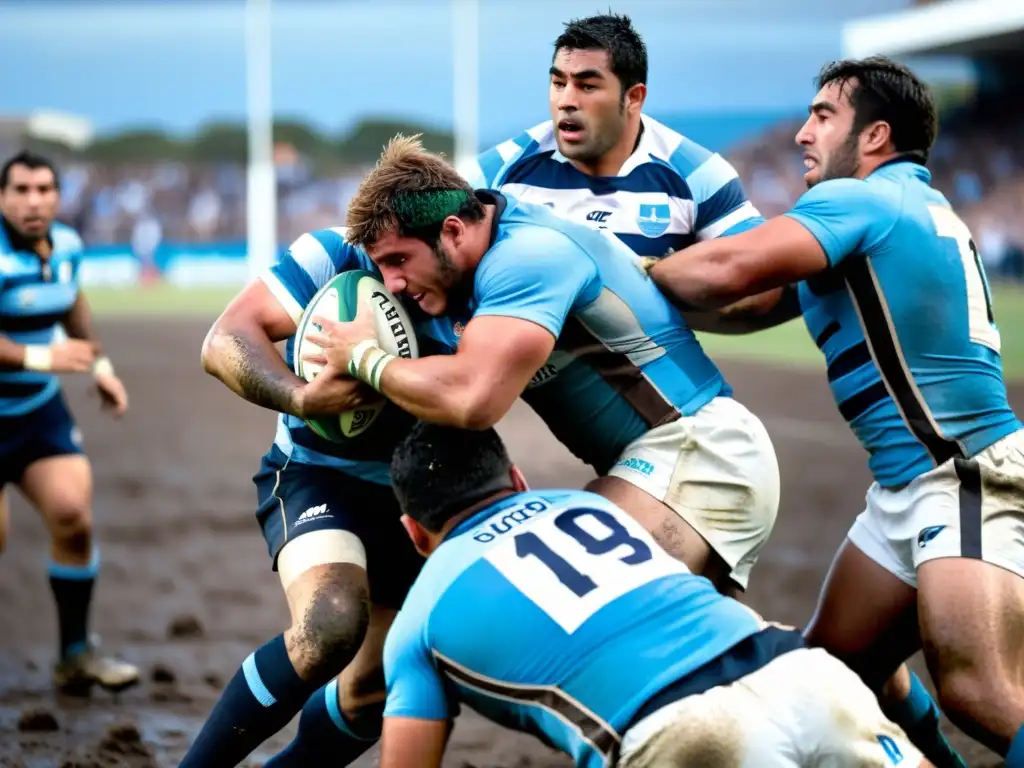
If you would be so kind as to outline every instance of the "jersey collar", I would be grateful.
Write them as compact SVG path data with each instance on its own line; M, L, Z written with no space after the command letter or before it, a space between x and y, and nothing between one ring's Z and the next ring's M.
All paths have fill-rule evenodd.
M931 179L931 173L926 165L927 159L924 153L916 151L912 151L899 154L881 164L874 169L869 176L873 175L882 171L902 171L919 177L927 181Z
M491 223L491 228L488 248L492 247L498 239L500 220L508 205L508 199L504 194L496 190L490 189L480 189L475 191L475 195L483 204L496 206L495 213Z
M481 522L514 504L517 499L523 494L520 493L512 493L479 510L457 524L444 537L445 543L464 534L478 526ZM493 494L495 490L489 490L487 495Z

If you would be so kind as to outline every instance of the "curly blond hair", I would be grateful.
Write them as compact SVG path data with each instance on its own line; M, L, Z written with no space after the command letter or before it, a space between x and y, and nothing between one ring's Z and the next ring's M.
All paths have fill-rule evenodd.
M419 134L407 137L397 133L388 143L374 168L362 182L348 206L347 217L347 240L356 245L371 246L387 233L394 230L401 236L411 235L429 242L436 242L443 220L452 215L471 221L483 218L483 208L470 186L442 155L430 152L423 147Z

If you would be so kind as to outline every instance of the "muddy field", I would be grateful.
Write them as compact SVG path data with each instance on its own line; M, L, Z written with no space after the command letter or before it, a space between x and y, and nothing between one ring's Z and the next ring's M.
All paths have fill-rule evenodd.
M201 372L198 355L206 323L148 320L101 323L105 343L129 388L132 409L123 423L106 419L83 379L68 381L68 396L83 429L96 476L95 511L104 562L95 597L93 626L107 647L144 668L144 683L116 698L97 691L89 701L59 699L50 691L50 667L56 644L55 617L45 573L46 537L40 522L16 494L12 506L12 529L6 552L0 558L0 766L175 766L216 699L220 688L250 651L286 627L287 613L277 577L269 569L264 544L253 515L255 496L250 478L273 435L273 415L246 404ZM863 455L832 406L823 376L738 364L722 365L740 398L761 416L775 440L783 475L783 504L776 530L756 570L749 595L751 604L768 618L801 626L807 622L832 555L861 506L868 478ZM447 765L478 768L567 766L567 761L530 739L506 733L468 714L457 724ZM532 413L518 406L501 430L533 486L581 486L592 474L549 437ZM997 765L994 756L955 732L953 737L971 766ZM294 724L250 757L255 766L290 740ZM1017 408L1024 407L1024 389L1012 396ZM375 749L357 765L375 765Z

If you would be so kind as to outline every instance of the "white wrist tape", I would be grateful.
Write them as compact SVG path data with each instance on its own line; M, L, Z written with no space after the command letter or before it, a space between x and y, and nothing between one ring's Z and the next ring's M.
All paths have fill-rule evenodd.
M114 369L112 363L108 357L102 356L95 361L92 368L93 375L114 375Z
M369 385L379 392L381 379L385 368L395 357L381 349L375 339L361 342L353 348L352 355L348 367L349 374Z
M23 366L25 370L44 371L50 371L53 366L53 356L52 351L48 345L25 345Z

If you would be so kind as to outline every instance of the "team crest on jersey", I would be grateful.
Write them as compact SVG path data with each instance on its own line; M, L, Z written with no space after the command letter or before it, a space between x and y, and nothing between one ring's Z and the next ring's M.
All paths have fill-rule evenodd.
M64 261L59 264L57 269L58 279L59 283L67 283L71 282L72 272L72 264L68 261Z
M658 237L665 233L671 222L671 209L667 203L640 203L639 208L639 213L636 220L641 233L648 238Z

